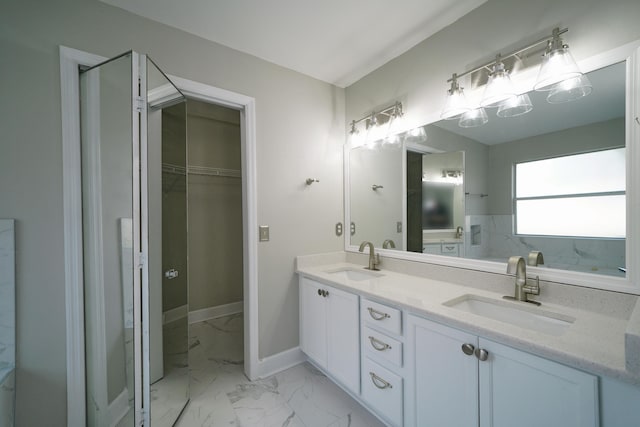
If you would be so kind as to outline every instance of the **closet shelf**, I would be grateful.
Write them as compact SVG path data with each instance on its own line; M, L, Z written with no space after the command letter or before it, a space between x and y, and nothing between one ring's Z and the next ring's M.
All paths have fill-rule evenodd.
M189 166L185 167L180 165L176 165L167 163L162 163L162 172L167 173L181 175L191 174L192 175L200 175L224 177L241 178L242 176L241 170L196 166Z

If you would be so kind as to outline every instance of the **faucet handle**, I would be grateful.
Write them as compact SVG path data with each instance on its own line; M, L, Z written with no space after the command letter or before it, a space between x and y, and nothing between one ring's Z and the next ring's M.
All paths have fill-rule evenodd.
M524 292L528 294L535 295L540 295L539 276L535 276L535 283L533 284L526 283L523 287Z

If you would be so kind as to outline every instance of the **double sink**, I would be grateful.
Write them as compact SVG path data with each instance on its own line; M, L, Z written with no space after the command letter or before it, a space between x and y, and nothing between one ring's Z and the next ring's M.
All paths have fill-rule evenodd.
M554 336L562 336L577 319L570 316L540 308L527 303L501 300L473 294L466 294L447 301L442 305L464 312ZM368 270L348 267L324 271L333 278L356 282L361 282L377 279L386 275L384 273Z

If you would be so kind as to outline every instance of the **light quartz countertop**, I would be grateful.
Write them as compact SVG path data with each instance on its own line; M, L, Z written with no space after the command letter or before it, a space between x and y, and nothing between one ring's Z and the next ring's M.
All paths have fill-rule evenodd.
M300 274L334 287L401 308L410 313L502 343L509 346L596 374L617 379L640 386L640 372L637 361L625 364L625 333L627 329L636 330L632 324L640 311L640 301L629 318L605 314L547 302L543 302L542 309L575 318L575 322L560 336L549 335L470 313L443 304L448 301L470 294L502 301L503 294L483 289L412 275L381 269L382 276L368 280L356 281L330 274L329 272L345 268L362 269L363 265L340 261L338 256L297 257L296 271ZM513 304L524 304L528 307L535 307L527 303L513 302Z

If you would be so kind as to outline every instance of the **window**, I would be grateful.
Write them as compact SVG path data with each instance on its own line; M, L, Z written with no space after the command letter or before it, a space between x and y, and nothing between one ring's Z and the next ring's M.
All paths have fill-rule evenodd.
M515 192L514 205L516 234L605 238L626 238L625 165L625 147L594 152L515 164Z

